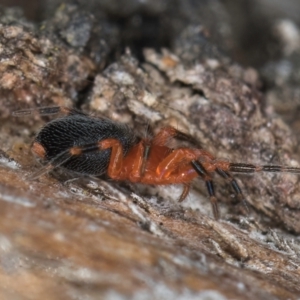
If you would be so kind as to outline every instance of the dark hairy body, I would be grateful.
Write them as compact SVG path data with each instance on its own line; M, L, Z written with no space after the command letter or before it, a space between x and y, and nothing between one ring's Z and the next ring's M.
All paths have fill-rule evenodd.
M139 140L126 125L113 122L106 118L101 119L89 117L83 114L75 114L53 120L45 125L35 138L34 145L40 145L45 149L45 153L42 158L49 162L63 152L74 147L78 147L96 143L109 138L117 139L121 143L124 157L127 154L128 150L134 146ZM61 166L71 171L96 176L106 173L110 158L111 153L111 149L107 149L102 151L87 151L81 155L72 157Z

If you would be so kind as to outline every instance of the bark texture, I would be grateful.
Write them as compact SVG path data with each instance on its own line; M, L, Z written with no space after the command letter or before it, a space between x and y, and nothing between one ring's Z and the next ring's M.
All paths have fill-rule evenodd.
M292 15L280 22L262 5L247 15L238 5L236 15L230 1L196 2L178 1L176 9L170 1L149 1L143 6L140 1L131 0L123 4L103 1L62 5L54 12L48 11L42 26L26 20L17 9L3 9L0 18L0 280L0 299L9 299L232 299L298 299L300 295L300 241L300 176L280 173L235 176L243 189L250 210L249 214L236 200L228 183L215 175L216 189L222 219L214 221L203 181L196 180L187 199L181 204L177 203L182 186L144 186L68 174L60 170L31 181L27 177L40 167L30 152L30 144L35 134L50 119L34 113L29 117L12 118L12 112L19 109L56 105L75 107L97 116L105 116L128 125L141 137L150 136L163 126L171 125L189 134L198 141L199 145L216 156L234 162L300 167L297 112L299 108L298 81L300 54L300 36L297 21ZM264 28L257 37L257 57L251 56L252 48L246 49L233 24L241 24L237 16L246 18L243 22L263 19Z

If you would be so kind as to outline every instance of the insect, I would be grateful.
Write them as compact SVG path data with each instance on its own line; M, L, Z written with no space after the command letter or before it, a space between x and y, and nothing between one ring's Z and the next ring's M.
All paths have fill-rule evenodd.
M300 168L271 165L258 165L232 162L217 159L210 153L198 147L181 147L173 149L168 146L171 139L193 142L192 137L172 127L164 127L152 138L140 138L134 134L133 130L125 125L106 118L98 118L90 116L78 110L65 107L54 106L56 107L43 107L35 109L20 110L13 113L14 116L23 116L37 110L40 115L63 114L63 116L55 119L46 124L37 135L34 140L31 149L34 154L46 164L31 176L32 180L56 168L61 167L74 172L96 176L105 174L113 180L156 185L162 185L179 184L183 185L183 190L179 198L180 203L186 198L189 192L191 183L195 178L199 177L205 182L215 218L219 219L219 212L213 184L212 174L216 173L225 179L232 187L239 200L245 201L241 189L231 173L280 172L286 172L300 174Z

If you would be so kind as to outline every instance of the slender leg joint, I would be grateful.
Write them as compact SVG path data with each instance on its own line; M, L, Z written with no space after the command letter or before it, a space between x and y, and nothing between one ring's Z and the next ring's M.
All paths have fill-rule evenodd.
M212 181L209 175L205 169L199 161L194 161L191 161L192 166L198 174L204 181L205 181L207 190L209 195L212 208L214 217L215 219L219 219L219 211L217 201L217 199L215 195L214 186Z

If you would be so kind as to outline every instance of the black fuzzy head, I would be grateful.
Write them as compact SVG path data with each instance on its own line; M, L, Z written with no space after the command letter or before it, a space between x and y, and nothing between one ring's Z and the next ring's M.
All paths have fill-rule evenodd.
M45 160L49 161L56 157L63 152L68 150L75 146L84 147L108 138L111 138L119 140L123 147L124 155L128 152L128 150L138 142L138 139L131 129L125 125L103 118L95 118L81 114L76 114L53 120L45 125L36 137L35 142L41 144L45 151ZM84 153L73 157L61 166L67 169L80 173L92 175L100 175L106 173L110 157L111 149L103 150Z

